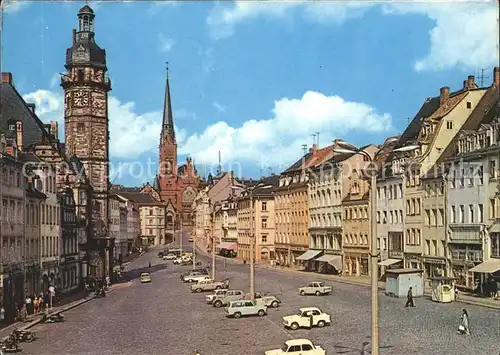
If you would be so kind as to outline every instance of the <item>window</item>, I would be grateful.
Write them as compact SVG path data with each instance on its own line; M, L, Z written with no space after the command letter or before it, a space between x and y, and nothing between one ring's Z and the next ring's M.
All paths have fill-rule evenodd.
M496 176L496 162L495 160L491 160L489 163L489 171L490 179L494 179Z
M263 228L267 228L267 218L263 218L261 222L261 227Z
M469 205L469 223L474 223L475 221L474 211L474 207L473 205Z
M451 206L451 223L456 223L456 206Z
M447 121L446 123L447 129L453 129L453 122L451 121Z
M490 219L494 219L496 215L495 204L495 199L490 199Z
M149 209L149 214L150 216L153 215L153 210L151 209Z
M426 209L425 212L425 218L426 216L425 223L426 225L430 225L431 224L430 215L430 210Z
M444 209L440 208L439 211L439 217L438 224L439 226L443 226L444 224Z
M477 172L479 183L481 186L483 183L483 167L482 165L478 168Z
M261 243L263 244L267 244L267 235L262 235L261 238Z
M267 202L262 202L262 211L267 211Z
M483 204L479 204L478 207L478 222L480 223L484 223L484 209Z
M460 205L459 208L459 213L460 223L465 223L465 210L464 205Z
M466 102L466 107L467 109L471 109L472 107L472 103L469 101Z
M469 167L469 171L468 182L469 186L473 186L474 184L474 167L470 166L472 167Z

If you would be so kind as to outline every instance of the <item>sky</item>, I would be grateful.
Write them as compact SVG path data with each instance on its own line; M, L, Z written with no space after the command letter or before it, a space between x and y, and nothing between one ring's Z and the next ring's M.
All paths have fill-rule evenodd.
M493 67L498 64L498 5L497 1L412 2L264 1L226 1L184 2L180 1L88 2L96 14L95 23L96 43L107 52L108 74L113 84L109 96L111 182L137 186L153 179L157 165L167 60L180 164L192 156L200 175L216 171L220 152L223 171L233 170L237 176L254 177L281 172L303 155L303 144L311 147L318 131L320 149L337 137L359 146L371 143L380 144L388 137L402 133L427 97L437 96L442 85L458 90L468 75L475 75L477 83L491 84ZM65 49L71 45L72 31L77 25L77 13L84 1L36 2L8 0L3 2L2 53L2 71L13 73L15 86L27 102L35 102L37 115L45 122L57 120L63 133L63 92L59 84L59 73L64 73Z

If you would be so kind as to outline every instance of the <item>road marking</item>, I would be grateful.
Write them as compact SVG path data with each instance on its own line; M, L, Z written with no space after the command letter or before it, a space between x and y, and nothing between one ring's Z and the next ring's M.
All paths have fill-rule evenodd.
M273 325L277 327L284 333L288 336L289 339L292 339L293 337L283 326L279 325L275 322L272 320L271 320L269 316L264 317Z

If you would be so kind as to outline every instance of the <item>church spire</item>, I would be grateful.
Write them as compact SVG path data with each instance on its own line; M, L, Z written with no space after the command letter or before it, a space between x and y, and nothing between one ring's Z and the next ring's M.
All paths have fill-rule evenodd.
M163 113L162 134L162 139L169 137L175 141L175 131L174 129L173 118L171 100L169 81L169 75L168 61L166 64L166 84L164 104Z

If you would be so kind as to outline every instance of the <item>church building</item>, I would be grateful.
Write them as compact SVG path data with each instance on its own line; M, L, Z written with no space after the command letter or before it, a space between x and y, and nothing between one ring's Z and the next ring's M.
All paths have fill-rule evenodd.
M176 211L176 215L174 223L178 228L181 224L187 231L191 231L192 223L192 205L196 197L200 180L191 157L187 157L185 164L179 165L177 159L177 143L175 133L172 109L168 70L167 70L166 85L164 103L162 128L160 136L159 153L159 166L158 173L156 177L154 187L159 193L162 202L173 205Z

